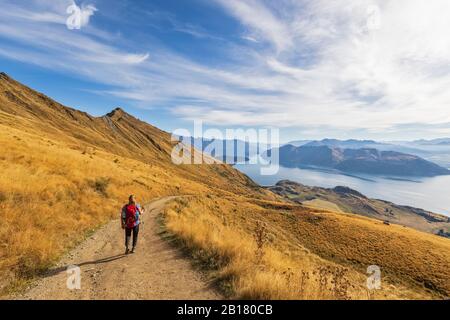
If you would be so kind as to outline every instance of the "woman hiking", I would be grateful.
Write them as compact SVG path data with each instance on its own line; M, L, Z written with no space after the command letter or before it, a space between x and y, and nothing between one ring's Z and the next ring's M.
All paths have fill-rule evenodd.
M129 245L131 237L131 234L133 234L133 240L131 253L134 253L137 243L139 231L140 220L143 210L139 204L137 204L134 195L129 195L129 202L122 209L121 215L122 227L125 231L125 245L126 249L125 254L130 254Z

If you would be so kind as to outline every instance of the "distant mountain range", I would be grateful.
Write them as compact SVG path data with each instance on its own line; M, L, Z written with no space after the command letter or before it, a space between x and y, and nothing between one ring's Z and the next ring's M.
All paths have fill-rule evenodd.
M302 146L325 146L339 148L359 149L360 148L378 148L387 144L377 142L372 140L358 140L352 139L348 140L328 139L322 139L324 140L317 141L305 140L301 140L288 143L297 147Z
M450 174L450 158L450 139L445 139L387 142L380 142L372 140L361 140L351 139L347 140L325 139L319 141L311 140L303 140L293 141L279 148L280 154L280 165L287 167L318 167L338 170L349 173L361 173L382 175L428 177ZM221 161L231 164L246 164L250 159L258 154L258 145L237 139L233 140L227 140L187 137L183 137L184 142L190 142L197 150L201 150ZM268 145L260 145L260 155L266 151ZM213 146L217 147L211 152Z
M424 140L417 140L412 142L412 144L425 145L445 146L450 146L450 138L440 138L442 139Z
M402 153L394 151L381 151L375 148L368 148L366 147L355 149L360 146L374 145L378 144L373 141L364 141L350 140L346 141L332 140L326 140L319 142L310 142L298 147L291 145L285 145L279 148L280 164L285 167L313 167L328 168L350 173L361 173L379 175L404 176L420 176L429 177L441 175L450 175L449 170L431 162L414 155ZM350 146L355 148L342 148L346 146Z
M184 143L188 142L198 150L200 150L213 157L228 164L239 164L248 162L250 158L257 155L260 148L262 154L268 147L264 144L260 144L236 139L230 140L212 139L197 137L181 137Z
M359 149L360 148L375 148L384 151L393 151L414 153L426 153L429 146L444 147L450 147L450 138L445 138L430 140L399 141L382 142L371 140L362 140L350 139L348 140L328 139L320 140L302 140L292 141L286 144L294 145L298 147L301 146L325 146L343 148Z
M326 139L318 141L308 140L301 140L289 142L287 145L292 145L297 147L302 146L323 146L323 145L335 148L336 147L346 149L374 148L380 151L394 151L417 156L446 168L450 168L450 138L440 138L442 139L426 140L404 141L383 141L383 142L371 140L356 140L354 139L348 140Z

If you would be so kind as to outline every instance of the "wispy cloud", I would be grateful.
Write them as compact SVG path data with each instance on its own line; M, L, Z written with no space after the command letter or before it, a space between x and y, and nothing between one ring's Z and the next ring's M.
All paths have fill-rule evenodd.
M255 38L251 36L245 35L241 37L242 39L252 42L258 43L259 41Z
M244 25L250 28L254 35L252 38L259 37L272 43L279 50L285 50L291 47L293 45L291 35L287 26L282 19L277 18L261 1L253 0L215 0L219 3L233 15Z
M210 41L217 41L222 62L203 62L197 57L191 57L181 50L174 51L164 40L155 41L150 37L144 42L125 36L119 39L107 30L96 29L95 18L102 13L101 1L95 2L98 10L87 27L76 33L62 26L55 28L54 23L63 24L67 17L66 10L72 1L55 2L48 0L33 0L26 8L8 0L0 14L0 38L10 40L0 47L1 56L66 72L111 86L102 93L138 101L141 106L153 107L154 103L164 103L173 115L187 119L199 119L220 125L256 125L300 128L304 132L341 132L392 133L393 137L408 132L405 128L409 126L425 134L436 135L446 131L445 125L450 123L450 38L447 33L450 28L450 2L446 0L423 1L419 0L335 0L281 0L276 3L262 0L215 0L222 13L235 20L239 31L223 42L223 34L216 35L195 24L179 22L172 17L169 24L171 30Z
M222 40L221 38L211 33L207 30L200 26L194 23L185 22L181 21L172 13L164 11L159 10L153 10L149 11L145 11L144 15L148 16L150 21L146 21L154 27L161 30L163 27L158 23L166 23L169 27L169 31L174 31L182 33L201 39L209 39Z
M124 60L126 63L133 64L139 64L145 61L149 58L150 55L147 53L145 54L129 54L124 56Z

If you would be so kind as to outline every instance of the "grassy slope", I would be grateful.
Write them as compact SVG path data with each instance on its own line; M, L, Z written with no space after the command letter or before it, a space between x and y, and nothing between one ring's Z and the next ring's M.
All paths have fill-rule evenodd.
M370 199L360 194L351 192L345 193L339 193L334 190L325 188L305 186L291 181L280 181L277 185L269 188L271 190L287 198L292 201L320 209L353 213L376 219L410 227L422 231L437 234L439 230L450 231L450 219L443 215L433 213L423 210L396 205L390 202L374 199ZM332 208L337 205L337 210Z
M449 291L449 282L450 242L431 235L399 227L388 229L380 222L362 217L313 210L279 203L220 197L180 199L165 211L165 219L168 230L182 239L182 243L192 251L193 256L199 258L208 267L214 269L217 278L223 280L224 286L233 288L239 298L309 299L408 299L437 297L436 292L446 295ZM380 265L382 272L382 290L370 292L365 288L366 280L365 273L368 266L373 264ZM260 249L257 244L258 223L262 223L264 244Z
M136 119L120 110L105 117L95 118L83 113L63 106L5 76L0 76L0 143L3 151L0 157L1 180L0 185L0 290L8 290L40 272L54 262L69 248L111 218L116 218L121 206L132 192L143 202L166 195L193 194L224 194L234 192L260 197L268 193L259 189L245 176L226 165L206 166L176 166L171 163L170 154L172 147L169 134Z
M199 166L174 166L170 160L171 145L168 134L138 120L120 110L100 119L64 107L4 76L0 76L0 142L5 151L0 157L0 220L0 286L5 290L35 275L55 261L69 248L81 240L96 227L116 216L129 193L134 193L144 202L164 195L193 195L173 203L164 216L166 227L206 265L215 268L215 274L237 297L258 298L432 298L439 294L448 294L449 241L406 229L384 228L378 222L332 213L317 213L313 210L287 204L273 194L256 186L245 176L227 165ZM365 289L365 266L380 262L386 282L381 292L367 293ZM378 238L383 245L369 245ZM432 267L427 270L422 267L426 263ZM422 288L425 282L430 289Z
M322 209L341 213L343 212L341 208L339 206L332 202L324 200L319 199L315 199L313 200L305 201L302 203L304 206L313 208L318 209Z

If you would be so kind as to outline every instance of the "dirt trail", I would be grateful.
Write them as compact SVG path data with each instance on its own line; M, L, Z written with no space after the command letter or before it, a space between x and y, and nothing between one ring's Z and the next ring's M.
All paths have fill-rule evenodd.
M118 220L109 223L85 241L64 258L60 263L23 295L16 298L21 299L117 299L220 299L221 297L204 279L201 275L193 269L188 258L157 235L159 229L156 220L158 214L173 197L167 197L155 201L145 207L146 211L143 217L136 254L124 256L124 236ZM69 276L66 271L69 265L78 265L81 269L81 290L68 290L66 283Z

